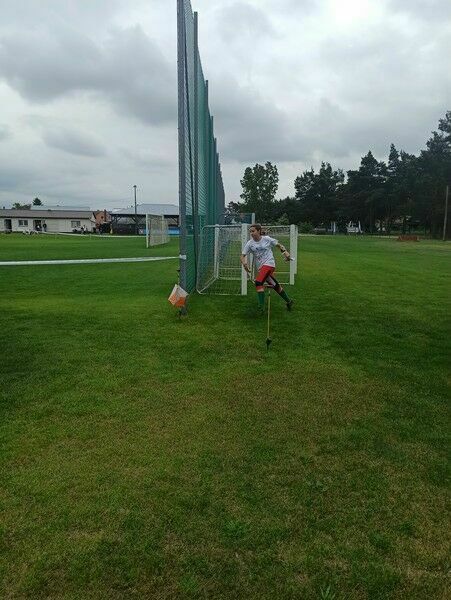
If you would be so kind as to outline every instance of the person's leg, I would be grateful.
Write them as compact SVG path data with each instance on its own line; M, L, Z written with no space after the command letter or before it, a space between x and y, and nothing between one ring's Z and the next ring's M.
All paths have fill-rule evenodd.
M273 269L267 266L262 266L258 272L255 282L258 300L259 310L263 311L265 302L265 290L264 286L265 282L270 275Z
M268 279L268 283L272 286L275 292L286 302L288 310L289 309L290 310L293 303L293 302L289 297L282 286L279 283L273 276L274 275L270 275Z

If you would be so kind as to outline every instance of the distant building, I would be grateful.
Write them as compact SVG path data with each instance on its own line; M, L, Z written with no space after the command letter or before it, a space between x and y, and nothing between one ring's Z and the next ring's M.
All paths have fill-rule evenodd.
M105 210L102 210L98 211L94 211L93 214L95 221L96 228L97 228L111 222L111 216L109 212Z
M21 232L25 233L30 232L67 233L75 231L81 231L82 228L90 232L95 229L95 219L91 210L81 210L67 209L63 207L56 209L41 206L37 206L32 209L0 209L0 232Z
M133 234L136 232L140 235L145 235L146 229L146 215L148 214L164 216L165 220L167 221L170 235L177 235L179 232L179 206L170 204L138 204L136 210L136 216L134 205L120 209L114 209L110 211L111 221L111 228L113 233L124 234Z
M32 204L30 208L33 210L49 210L56 211L60 210L67 211L78 211L87 212L92 211L91 207L87 206L77 206L55 205L34 205Z

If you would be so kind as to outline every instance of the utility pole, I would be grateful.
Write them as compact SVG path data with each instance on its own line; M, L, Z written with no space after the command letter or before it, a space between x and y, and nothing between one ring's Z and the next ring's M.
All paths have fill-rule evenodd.
M449 189L449 185L447 185L446 188L445 210L444 218L443 235L443 241L446 241L447 224L448 210L448 205Z
M138 235L138 231L137 212L137 200L136 195L137 189L137 185L135 185L133 186L134 190L134 202L135 220L135 235Z

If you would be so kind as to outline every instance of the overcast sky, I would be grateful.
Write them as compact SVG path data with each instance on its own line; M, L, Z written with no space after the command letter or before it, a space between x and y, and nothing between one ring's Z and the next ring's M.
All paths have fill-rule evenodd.
M193 7L200 15L200 48L205 74L211 85L210 103L215 122L226 190L226 201L237 200L241 191L240 180L246 166L270 160L280 168L279 197L294 193L294 177L310 166L317 168L323 160L345 169L358 167L361 156L371 149L379 160L387 157L390 143L417 154L451 105L451 0L202 0L193 0ZM176 0L0 0L0 207L41 197L45 204L85 205L100 209L131 205L133 184L138 185L138 202L178 203L176 52Z

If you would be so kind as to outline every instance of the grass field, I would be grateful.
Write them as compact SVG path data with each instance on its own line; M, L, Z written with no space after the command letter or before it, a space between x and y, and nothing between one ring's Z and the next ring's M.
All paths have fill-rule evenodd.
M39 235L27 236L19 235L4 235L0 237L0 261L47 260L138 257L149 256L178 256L178 239L172 239L169 244L148 249L145 246L145 239L125 236L117 237L106 235L69 235L65 236L57 235Z
M412 244L380 239L301 237L298 282L293 291L297 309L290 315L273 299L273 348L267 354L265 320L255 316L256 298L192 297L188 319L179 320L166 299L176 279L177 261L129 264L0 267L1 428L0 571L1 598L104 599L138 598L173 599L444 599L449 597L449 460L450 244L424 241ZM0 260L177 255L175 241L167 248L145 250L143 239L118 239L0 236Z

